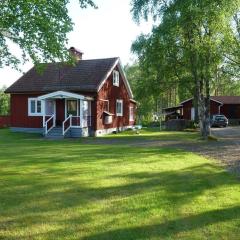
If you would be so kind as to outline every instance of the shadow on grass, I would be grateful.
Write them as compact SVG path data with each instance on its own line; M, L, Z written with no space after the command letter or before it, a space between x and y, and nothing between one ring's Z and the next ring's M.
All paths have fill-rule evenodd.
M240 215L240 208L233 203L233 207L229 206L223 209L207 211L202 213L179 217L176 213L174 219L168 215L165 221L157 219L147 226L142 219L145 213L149 213L155 210L168 209L176 210L187 204L193 205L193 200L211 190L218 197L218 188L230 189L239 184L236 180L223 170L208 161L196 159L187 159L188 153L179 150L151 148L135 148L126 146L82 145L77 142L64 141L60 142L47 142L36 139L29 142L26 138L16 138L14 144L9 140L4 140L5 148L0 149L0 238L9 239L9 233L19 231L23 233L22 238L33 239L37 238L46 239L74 239L76 229L80 229L83 233L80 238L90 239L147 239L161 237L168 237L181 232L199 229L207 225L237 219ZM115 216L120 216L122 222L133 216L138 217L137 227L124 227L118 228ZM56 230L38 230L38 233L28 232L30 228L44 223L49 226L57 226ZM101 223L104 218L108 218L107 222ZM172 166L180 164L177 168ZM93 228L98 224L99 228ZM150 199L151 204L147 204Z
M193 230L208 226L212 224L228 221L229 220L238 219L240 215L240 206L234 206L234 207L216 210L206 212L196 215L177 219L164 222L165 223L144 226L134 227L132 228L120 229L109 231L94 235L83 238L85 240L90 240L123 239L150 239L154 237L158 237L159 239L163 237L170 237L174 235L179 233Z

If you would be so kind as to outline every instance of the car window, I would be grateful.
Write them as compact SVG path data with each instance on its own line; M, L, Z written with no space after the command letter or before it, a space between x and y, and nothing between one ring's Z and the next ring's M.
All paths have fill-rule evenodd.
M214 119L219 120L224 120L226 118L222 116L218 116Z

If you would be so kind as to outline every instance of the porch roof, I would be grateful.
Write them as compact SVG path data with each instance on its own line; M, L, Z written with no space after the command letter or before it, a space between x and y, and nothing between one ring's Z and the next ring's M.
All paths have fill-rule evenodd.
M93 99L93 98L78 94L64 91L58 91L54 92L40 96L39 95L38 100L55 99L69 99L67 98L75 99L84 100L88 100L92 101Z

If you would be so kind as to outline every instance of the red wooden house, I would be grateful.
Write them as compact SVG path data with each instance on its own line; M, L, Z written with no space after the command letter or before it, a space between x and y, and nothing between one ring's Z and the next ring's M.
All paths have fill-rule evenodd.
M223 114L231 121L229 122L238 123L240 119L240 96L212 96L210 99L210 115ZM173 118L180 118L188 120L194 120L195 116L195 112L193 104L193 100L192 98L185 101L181 102L179 106L164 109L166 115L170 118L172 118L169 116L173 116Z
M136 103L133 99L133 95L119 58L96 59L90 60L82 60L82 53L74 48L71 48L72 53L79 59L74 67L64 64L57 64L53 63L47 64L42 74L34 67L30 70L5 91L11 94L11 129L14 131L42 133L47 136L64 137L98 136L116 131L120 131L132 127L135 122Z

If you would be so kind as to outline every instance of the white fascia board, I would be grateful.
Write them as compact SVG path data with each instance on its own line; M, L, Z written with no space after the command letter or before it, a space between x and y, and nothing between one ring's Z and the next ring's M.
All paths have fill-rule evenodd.
M223 103L212 98L209 99L222 105L223 105Z
M190 98L180 103L180 105L181 105L189 101L193 100L193 98Z
M54 99L65 99L70 98L84 100L93 100L92 98L86 97L82 95L68 92L62 91L58 91L44 95L38 97L38 100Z

